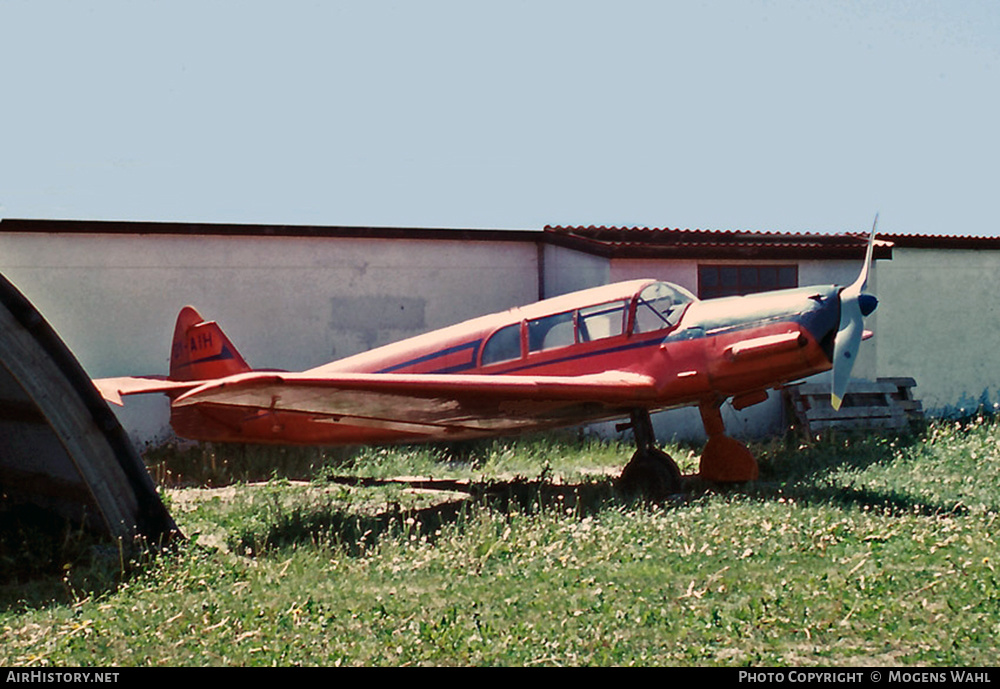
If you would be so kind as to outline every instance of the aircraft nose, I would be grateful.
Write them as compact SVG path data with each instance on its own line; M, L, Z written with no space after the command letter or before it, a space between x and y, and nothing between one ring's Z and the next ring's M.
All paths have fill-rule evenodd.
M863 316L867 317L878 307L878 300L874 295L863 293L858 296L858 302L859 308Z
M809 306L803 309L801 322L811 334L816 341L820 343L827 355L832 361L833 355L833 341L839 325L841 306L840 294L831 288L809 296Z

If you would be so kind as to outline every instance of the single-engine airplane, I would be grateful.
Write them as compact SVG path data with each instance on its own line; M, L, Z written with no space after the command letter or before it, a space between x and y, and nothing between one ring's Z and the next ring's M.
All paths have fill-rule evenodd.
M683 406L698 406L708 439L700 460L700 476L709 481L745 481L757 478L757 464L747 447L726 434L720 408L728 398L738 410L765 400L767 390L832 368L832 406L840 407L861 340L871 334L863 329L863 319L875 309L878 299L864 292L872 260L876 229L873 225L862 270L851 286L815 286L700 301L682 287L650 279L622 282L555 297L400 341L302 372L253 370L214 321L205 321L193 307L183 307L176 322L168 376L111 378L94 381L106 399L121 406L123 395L158 392L171 396L171 423L178 436L205 441L314 445L448 441L518 433L628 416L637 447L621 479L669 493L680 489L680 472L671 458L657 448L649 412Z

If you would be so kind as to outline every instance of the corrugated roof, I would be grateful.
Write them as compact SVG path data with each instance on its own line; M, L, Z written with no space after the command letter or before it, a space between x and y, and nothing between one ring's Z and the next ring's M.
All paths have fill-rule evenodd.
M615 258L740 258L763 259L840 258L851 259L864 257L868 236L856 233L827 234L748 231L728 231L633 227L582 226L545 226L545 233L557 243ZM891 258L892 243L879 238L876 245L876 258Z
M963 235L928 235L906 234L888 234L881 237L892 242L895 246L905 248L943 249L960 250L1000 250L1000 237L990 237Z

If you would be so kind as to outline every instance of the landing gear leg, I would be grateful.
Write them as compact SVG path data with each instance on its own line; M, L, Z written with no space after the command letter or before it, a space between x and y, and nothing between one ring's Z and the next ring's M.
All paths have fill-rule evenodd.
M701 416L708 440L701 456L699 474L705 480L715 482L746 482L758 479L758 464L746 446L726 434L722 418L720 405L713 402L704 402L700 407Z
M626 493L645 496L655 500L663 499L681 490L681 474L677 465L671 457L656 446L656 442L648 410L638 409L631 412L631 422L623 426L632 428L637 447L635 452L616 483L616 487Z

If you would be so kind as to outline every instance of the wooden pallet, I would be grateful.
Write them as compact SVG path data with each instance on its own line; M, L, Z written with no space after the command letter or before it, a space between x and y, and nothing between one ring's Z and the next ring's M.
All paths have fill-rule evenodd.
M797 427L809 438L826 429L861 429L882 428L900 430L907 430L924 419L921 401L914 399L912 390L916 385L914 378L896 378L880 378L875 381L852 380L849 386L840 410L836 412L831 406L829 384L803 384L788 386L783 389L785 402Z

